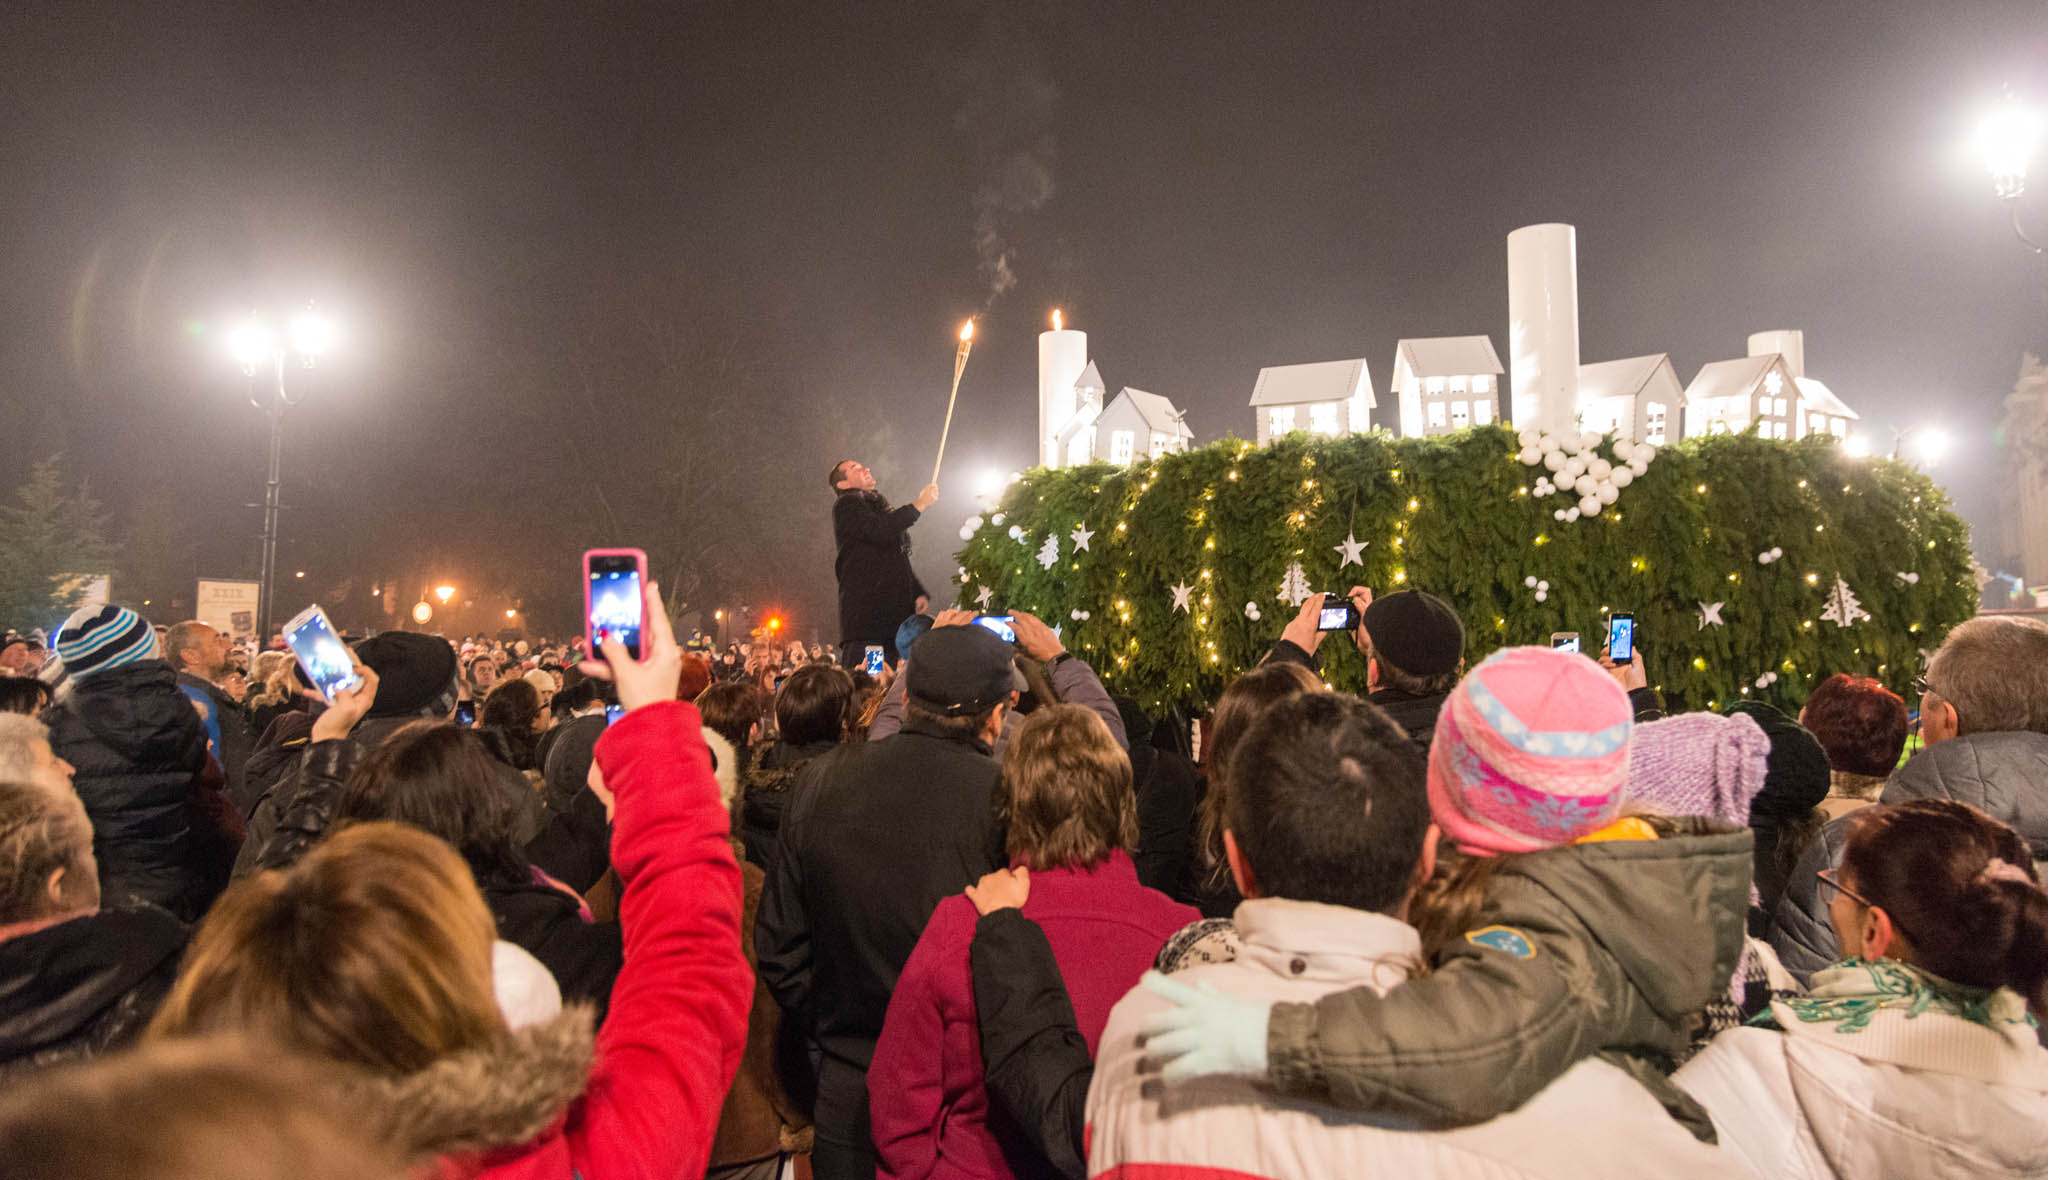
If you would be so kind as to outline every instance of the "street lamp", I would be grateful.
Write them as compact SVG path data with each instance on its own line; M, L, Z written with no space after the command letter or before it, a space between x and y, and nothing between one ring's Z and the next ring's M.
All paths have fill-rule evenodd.
M1903 447L1908 440L1912 440L1915 453L1923 466L1933 467L1945 453L1949 444L1947 432L1937 427L1918 426L1906 428L1892 427L1894 443L1890 458L1900 459Z
M253 316L228 333L229 351L252 381L251 404L266 414L269 427L268 459L262 542L262 566L258 616L258 633L266 638L271 634L278 531L282 423L285 412L299 403L286 390L285 375L288 352L297 357L303 367L311 368L334 347L338 334L335 324L309 309L290 320L286 336L281 339L261 317ZM267 397L257 397L253 381L266 366L275 379Z
M449 602L456 592L456 588L451 585L441 585L436 588L434 592L436 596L444 606Z
M2028 236L2020 222L2019 199L2024 194L2028 166L2041 142L2042 130L2039 116L2021 106L2008 94L2001 104L1981 121L1976 136L1976 145L1993 180L1995 196L2008 205L2015 234L2035 253L2043 253L2043 246Z

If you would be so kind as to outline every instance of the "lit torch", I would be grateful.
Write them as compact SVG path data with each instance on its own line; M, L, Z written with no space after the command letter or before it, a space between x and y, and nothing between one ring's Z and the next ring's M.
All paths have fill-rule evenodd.
M975 323L971 319L964 323L960 331L949 401L943 427L931 483L937 483L960 381L972 347Z

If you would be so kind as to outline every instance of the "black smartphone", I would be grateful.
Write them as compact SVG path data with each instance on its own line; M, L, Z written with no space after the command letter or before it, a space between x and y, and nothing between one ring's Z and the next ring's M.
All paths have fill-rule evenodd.
M593 549L585 553L583 561L585 575L587 638L593 658L599 658L602 639L608 634L618 639L625 647L629 657L637 661L643 658L642 633L645 620L645 601L642 592L646 577L646 555L639 549Z
M1348 597L1332 593L1326 593L1319 613L1318 628L1319 632L1351 631L1358 627L1360 619L1356 604Z
M461 727L466 728L474 727L477 719L478 707L474 700L465 700L458 702L455 715L457 724Z
M1551 636L1551 645L1553 649L1577 653L1581 652L1581 640L1578 632L1554 632Z
M626 709L621 705L614 704L606 707L605 712L606 724L608 728L625 715Z
M1627 664L1632 660L1635 650L1635 625L1633 612L1614 612L1609 616L1607 638L1607 657L1618 664Z
M1014 616L1008 615L984 615L976 618L973 622L993 632L1007 642L1015 643Z

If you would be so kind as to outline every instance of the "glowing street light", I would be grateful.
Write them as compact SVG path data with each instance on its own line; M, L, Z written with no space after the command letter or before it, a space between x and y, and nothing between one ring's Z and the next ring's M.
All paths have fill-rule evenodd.
M1945 453L1950 441L1946 432L1939 429L1925 428L1915 432L1915 449L1923 465L1931 467L1938 463Z
M426 601L419 601L412 609L412 618L417 623L423 625L429 622L433 618L433 608Z
M1865 458L1871 456L1872 450L1869 438L1862 433L1848 435L1841 443L1845 453L1855 458Z
M2044 248L2024 231L2020 222L2019 199L2025 191L2027 170L2042 142L2042 125L2037 113L2020 105L2010 94L1980 121L1975 137L1975 144L1993 181L1995 196L2008 205L2015 233L2033 252L2042 253Z
M505 617L509 620L516 618L518 613L517 608L508 608L505 612Z
M434 594L444 606L449 602L456 592L456 587L449 585L442 585L435 588Z
M230 330L226 337L227 351L252 381L251 404L266 414L269 424L269 446L262 540L262 566L257 625L259 635L271 635L280 494L281 432L284 413L298 403L286 390L285 372L288 353L296 356L304 367L311 368L334 347L339 333L334 323L309 308L292 319L285 337L281 339L264 318L254 315ZM267 396L257 397L252 380L268 365L274 378Z

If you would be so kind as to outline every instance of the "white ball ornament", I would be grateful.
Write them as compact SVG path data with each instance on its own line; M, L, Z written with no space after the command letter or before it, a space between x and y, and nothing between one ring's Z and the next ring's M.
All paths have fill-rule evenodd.
M1634 455L1636 445L1628 439L1618 439L1612 445L1611 449L1617 463L1626 465Z
M1560 451L1562 446L1561 440L1557 437L1547 433L1542 433L1539 438L1538 445L1540 450L1548 453Z
M1615 503L1619 493L1613 483L1601 483L1596 488L1594 495L1602 505L1611 505Z
M964 525L959 531L960 539L964 541L972 541L976 530L970 526Z
M1517 440L1520 447L1527 449L1538 449L1542 437L1542 432L1534 427L1524 429L1518 433Z
M1583 451L1592 451L1598 446L1602 438L1601 433L1589 431L1582 434L1579 439L1580 447Z
M1524 582L1526 588L1535 589L1538 585L1539 580L1533 575L1525 577Z
M1627 487L1633 481L1635 474L1631 468L1626 466L1613 469L1608 477L1611 484L1618 489Z
M1602 507L1601 501L1595 495L1583 495L1579 501L1578 508L1583 516L1597 515Z
M997 512L990 517L989 522L995 525L1002 526L1005 522L1005 516L1002 512Z
M1550 587L1547 580L1539 580L1536 588L1541 591L1548 593Z
M1580 509L1576 506L1564 509L1564 519L1568 522L1573 522L1578 520L1581 516Z
M1774 561L1781 559L1784 555L1784 550L1780 547L1775 546L1769 551Z
M1595 494L1602 483L1589 472L1578 476L1573 483L1573 490L1579 495L1583 497Z
M1533 446L1526 445L1518 453L1517 457L1519 462L1526 466L1532 466L1542 462L1544 452Z
M1562 453L1554 449L1546 451L1543 455L1542 460L1543 465L1549 472L1559 472L1566 466L1566 458Z
M1548 593L1544 591L1538 591L1534 596L1535 601L1539 603L1545 602L1548 597Z
M1020 526L1012 525L1008 531L1008 536L1014 540L1022 540L1024 535L1024 531Z
M1628 469L1635 475L1640 476L1646 473L1648 462L1640 453L1628 463Z
M1586 471L1586 463L1582 457L1576 455L1567 459L1560 473L1568 480L1575 480Z
M1596 457L1589 462L1587 472L1597 480L1606 480L1612 472L1613 467L1607 460Z
M1567 516L1568 510L1563 508L1554 510L1554 519L1561 522L1567 520Z

